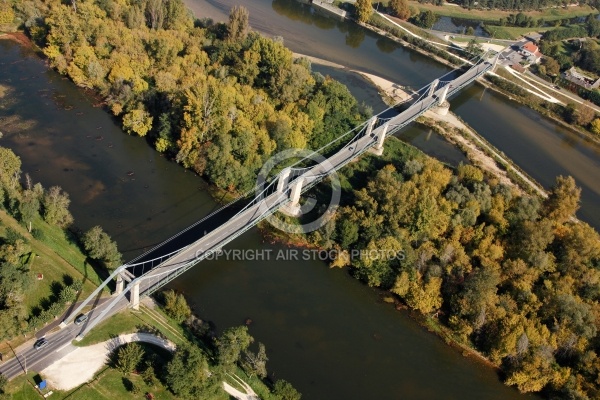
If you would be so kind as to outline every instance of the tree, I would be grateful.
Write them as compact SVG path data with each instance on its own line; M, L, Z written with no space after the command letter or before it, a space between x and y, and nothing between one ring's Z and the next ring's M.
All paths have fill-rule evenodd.
M437 17L432 11L428 10L426 10L413 17L412 22L416 24L418 26L426 29L430 29L435 23L437 19Z
M411 12L406 0L390 0L389 7L391 8L392 14L401 19L406 20L411 17Z
M356 17L358 21L364 23L368 22L373 12L373 9L371 0L357 0L355 4L356 12Z
M1 394L5 393L5 389L8 383L8 379L2 374L0 372L0 394Z
M139 344L135 343L128 343L119 348L116 361L115 366L118 370L125 374L129 374L135 370L141 361L144 355L144 350Z
M550 57L544 57L543 60L542 64L545 66L546 70L546 74L552 76L557 76L560 72L560 66L559 64L554 58Z
M21 171L21 159L17 156L9 148L0 147L0 190L3 187L8 190L10 198L14 198L14 192L17 188Z
M471 54L474 55L480 55L484 53L484 50L481 44L477 42L476 38L472 38L468 43L466 47L466 51Z
M232 366L240 359L240 355L247 349L254 339L249 335L247 326L241 326L237 327L233 327L226 330L217 340L217 345L219 364L226 366Z
M260 343L258 345L259 348L257 354L250 351L244 351L244 359L242 363L243 369L251 376L255 375L263 380L267 376L267 372L266 363L268 360L264 344Z
M166 369L165 381L175 395L185 398L202 398L200 392L208 377L208 364L204 355L198 347L190 344L184 344L178 346L172 360L167 364Z
M109 235L104 232L100 226L94 226L83 235L83 244L86 251L91 258L103 262L107 268L113 268L120 264L122 259L121 254L118 250L116 242L112 241Z
M58 226L64 228L71 224L74 219L68 209L70 202L69 195L61 190L60 186L53 186L45 193L42 204L43 204L43 214L44 220L50 224L53 224Z
M593 133L597 135L600 135L600 118L595 118L592 122L591 124L591 128L590 128Z
M231 10L229 16L229 22L227 27L228 39L233 42L245 40L249 30L249 12L245 7L235 5Z
M155 371L153 365L147 362L147 366L142 374L142 378L147 385L151 387L155 386L157 381Z
M544 202L544 214L550 219L560 224L566 222L580 208L580 199L581 189L577 187L574 179L570 176L566 177L560 176L556 178L556 182L550 192L548 197Z
M189 306L186 301L185 297L181 294L176 293L172 290L168 290L163 293L165 304L165 311L170 317L174 319L179 323L184 322L191 314L191 310Z
M300 400L302 396L290 383L282 379L280 379L275 382L273 393L280 399L283 400Z
M151 130L152 126L153 118L148 112L143 109L134 109L124 115L123 120L123 127L125 131L129 134L135 133L136 134L143 137Z
M25 223L31 223L34 218L39 215L41 203L40 201L43 195L43 189L39 183L34 186L34 189L28 189L24 190L19 203L19 208L20 220ZM31 231L30 227L27 228Z

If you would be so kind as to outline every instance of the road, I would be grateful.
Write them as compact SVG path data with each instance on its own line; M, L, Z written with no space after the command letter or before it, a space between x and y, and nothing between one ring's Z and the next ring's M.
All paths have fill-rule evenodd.
M17 353L16 357L6 361L0 365L0 373L10 380L11 379L23 373L26 370L39 372L75 349L71 343L82 330L100 316L101 312L107 307L108 302L104 301L88 313L88 320L85 324L78 326L73 323L55 333L46 333L46 337L49 343L46 347L38 350L33 348L33 342L30 347ZM110 314L114 313L128 305L127 300L123 299L123 304L119 307L114 308Z

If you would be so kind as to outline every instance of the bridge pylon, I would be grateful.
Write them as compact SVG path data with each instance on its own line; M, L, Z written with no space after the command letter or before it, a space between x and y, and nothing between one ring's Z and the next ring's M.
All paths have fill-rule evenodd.
M140 296L140 287L139 289L140 284L139 280L135 280L129 284L132 285L130 297L130 307L135 310L139 310Z
M383 153L384 147L384 143L389 127L389 122L386 122L385 124L376 130L377 140L376 144L371 148L368 151L380 157Z
M304 177L299 177L293 181L290 193L290 202L287 203L280 208L280 211L287 215L298 217L301 213L299 202L300 197L304 181Z
M279 175L277 186L277 192L282 194L287 185L289 180L289 177L291 173L291 169L292 168L288 167L284 169L283 169Z
M435 92L439 83L439 79L436 79L430 84L427 97L431 97Z

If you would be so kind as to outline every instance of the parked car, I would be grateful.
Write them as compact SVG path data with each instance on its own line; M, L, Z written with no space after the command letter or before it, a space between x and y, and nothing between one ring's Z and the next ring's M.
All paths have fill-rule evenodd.
M48 340L46 338L42 338L35 342L34 347L37 350L41 349L45 347L49 344Z
M87 321L88 317L88 316L84 314L80 314L80 315L76 317L74 321L75 325L80 325Z

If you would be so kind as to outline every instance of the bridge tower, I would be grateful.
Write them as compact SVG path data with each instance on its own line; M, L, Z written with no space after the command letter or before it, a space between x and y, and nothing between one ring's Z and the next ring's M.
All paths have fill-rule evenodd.
M380 157L383 153L384 142L389 128L389 122L386 122L386 123L377 129L375 131L376 136L377 140L375 145L369 149L369 153L370 152Z
M431 97L435 92L439 83L439 79L436 79L430 84L427 97Z
M304 178L299 177L292 182L292 186L290 192L290 201L281 207L280 211L287 215L296 217L301 215L301 208L299 204L299 201L304 181Z
M449 103L446 99L449 91L450 84L447 84L444 88L439 98L438 104L434 111L439 115L446 115L449 111L450 104Z

